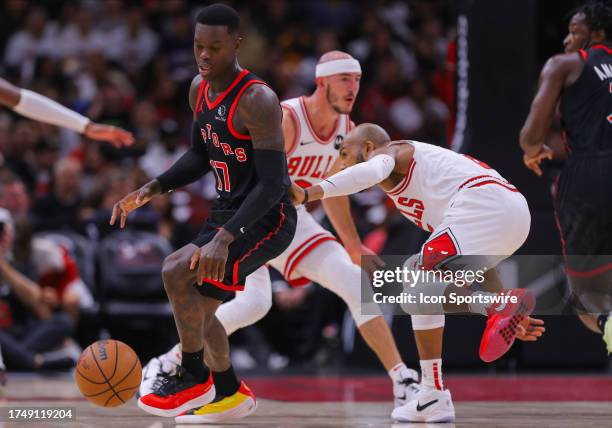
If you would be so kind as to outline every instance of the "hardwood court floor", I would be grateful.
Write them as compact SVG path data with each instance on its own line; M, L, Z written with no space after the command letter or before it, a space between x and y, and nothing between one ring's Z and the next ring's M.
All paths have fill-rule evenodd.
M612 426L612 403L608 401L591 402L587 401L560 402L556 401L456 401L457 419L456 424L394 424L389 418L391 406L389 402L288 402L260 399L258 411L249 418L230 424L205 426L286 427L394 427L401 428L412 427L425 428L454 426L459 427L513 427L580 427L584 428ZM1 422L0 427L73 427L158 428L175 426L173 420L148 415L136 407L134 400L124 406L110 409L94 407L79 397L78 391L70 378L10 377L7 392L8 401L3 406L13 408L41 406L46 407L75 407L77 419L73 422Z

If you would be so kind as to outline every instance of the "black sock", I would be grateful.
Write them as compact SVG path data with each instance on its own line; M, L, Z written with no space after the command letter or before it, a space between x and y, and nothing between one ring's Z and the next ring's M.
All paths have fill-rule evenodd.
M604 327L607 321L610 314L601 314L603 315L599 315L597 319L597 324L599 329L602 335L604 332Z
M204 365L203 358L203 349L196 352L182 352L182 362L181 364L185 371L195 377L197 381L204 382L206 381L209 375L209 369Z
M237 392L240 386L240 382L236 376L234 372L232 365L225 371L221 372L213 372L213 378L215 385L217 395L225 397L231 396Z

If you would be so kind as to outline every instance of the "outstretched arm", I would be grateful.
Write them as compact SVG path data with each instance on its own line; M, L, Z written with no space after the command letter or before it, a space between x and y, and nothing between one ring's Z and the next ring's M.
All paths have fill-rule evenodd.
M108 142L118 147L131 145L134 141L133 135L125 130L109 125L99 124L92 122L87 118L38 93L16 87L4 79L0 79L0 104L10 108L21 115L33 120L74 130L92 139Z
M353 194L374 186L380 183L389 177L395 167L395 159L393 149L385 147L374 151L368 161L352 166L324 180L317 185L301 191L294 187L292 196L297 202L304 203L321 199Z

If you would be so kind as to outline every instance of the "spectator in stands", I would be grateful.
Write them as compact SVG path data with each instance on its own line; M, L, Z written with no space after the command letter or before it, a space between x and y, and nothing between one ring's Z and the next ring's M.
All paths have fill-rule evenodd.
M34 158L34 163L36 171L36 183L34 191L34 196L43 196L49 193L51 184L53 170L54 166L59 160L59 146L58 141L52 138L43 137L38 139L33 150Z
M47 20L47 11L42 7L34 7L28 13L22 29L9 38L7 45L5 55L5 62L9 67L21 68L20 73L22 78L29 81L32 77L33 64L37 56L57 56L58 52L56 40L57 32L57 28Z
M69 283L61 287L62 282L49 279L44 287L32 279L37 275L60 278L59 272L71 270L65 262L62 268L50 267L46 259L48 251L38 254L41 244L31 241L30 256L25 262L19 258L26 255L18 241L25 237L14 237L15 229L9 211L0 208L0 343L5 363L9 369L25 370L68 369L74 366L81 351L69 338L75 327L75 313L70 314L64 310L71 305L71 301L78 301L79 297L75 297L75 282L78 275ZM38 268L34 265L42 263Z
M14 218L23 218L27 217L31 204L31 200L23 181L9 170L0 171L0 207L8 210Z
M171 77L175 82L182 83L189 82L196 73L193 58L193 25L189 14L185 11L180 11L173 14L170 19L168 31L162 39L160 48L167 60L168 70Z
M121 64L125 67L128 72L132 74L140 69L152 60L158 45L158 36L147 26L146 17L140 6L134 5L130 7L126 17L126 25L117 26L112 32L109 37L112 41L109 43L108 52L111 59Z
M86 54L97 52L107 52L109 44L106 39L105 34L96 29L93 25L93 19L89 10L86 7L80 6L74 16L74 21L65 26L59 37L58 42L61 53L63 57L79 60Z
M151 177L156 177L166 170L184 154L186 147L182 144L185 139L181 132L178 122L172 119L166 119L161 122L160 131L160 141L154 141L150 143L144 156L140 158L139 162L142 169Z
M71 158L63 158L55 165L54 172L54 181L53 190L50 194L35 201L32 211L33 219L36 230L72 230L77 232L81 231L81 227L80 210L82 202L82 197L80 187L80 183L82 172L82 168L78 161Z
M7 143L3 151L4 161L4 165L21 179L26 186L29 192L33 192L35 187L36 179L36 175L35 166L33 162L33 150L41 134L39 124L25 119L20 118L12 124Z

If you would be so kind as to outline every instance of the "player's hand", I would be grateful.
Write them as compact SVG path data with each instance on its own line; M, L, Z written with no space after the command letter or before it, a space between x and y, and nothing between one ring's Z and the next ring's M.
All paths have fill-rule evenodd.
M126 223L127 217L130 212L149 202L154 196L161 193L161 188L159 182L156 180L152 180L137 190L128 194L113 206L111 218L109 223L111 226L115 225L117 218L120 218L120 228L124 228Z
M542 171L540 167L541 162L545 159L552 160L553 158L553 152L547 145L543 145L539 152L532 156L528 156L527 154L524 154L523 159L525 166L529 169L533 171L536 175L540 176L542 175Z
M524 341L536 341L542 336L545 331L544 322L543 320L529 317L526 317L518 326L517 336L516 334L517 339Z
M304 189L294 183L292 183L290 188L289 191L289 195L292 201L292 203L296 206L301 205L304 203L305 195Z
M134 142L134 138L133 134L120 128L110 125L99 124L92 122L87 125L84 134L89 138L95 140L107 142L119 148L125 146L131 146Z
M357 244L359 245L349 246L346 247L348 253L353 263L361 267L368 273L371 277L375 271L385 266L385 264L381 258L376 255L373 251L361 243ZM362 256L369 256L364 258L362 260Z
M222 282L225 276L225 269L229 252L229 245L232 241L227 236L228 232L220 232L224 230L223 228L211 241L196 250L192 255L190 262L190 270L194 270L197 265L197 272L196 279L198 285L202 285L204 277L215 281Z

